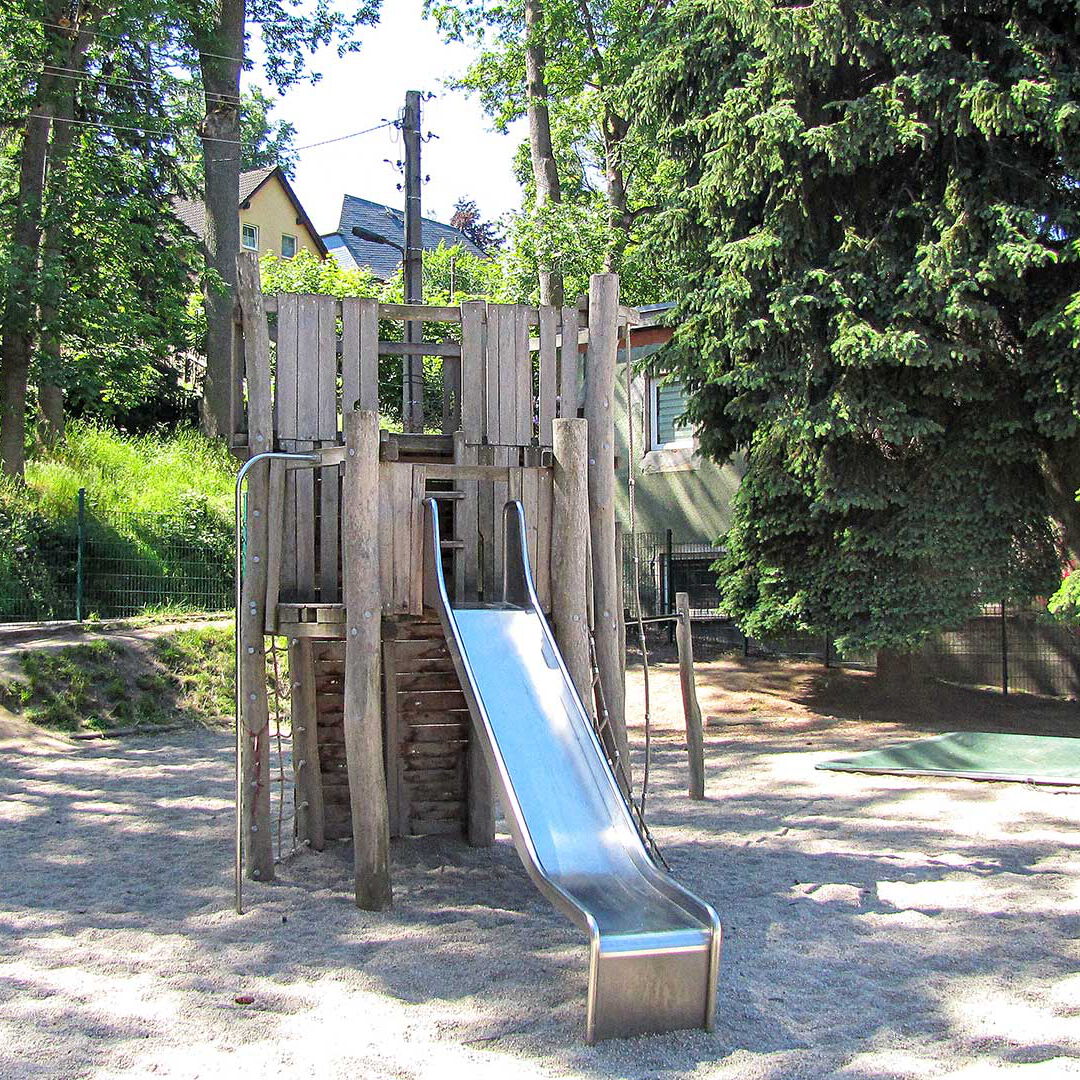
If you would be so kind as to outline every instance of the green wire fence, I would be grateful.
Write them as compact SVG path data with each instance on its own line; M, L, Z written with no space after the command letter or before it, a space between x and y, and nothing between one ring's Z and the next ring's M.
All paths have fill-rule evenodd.
M125 617L156 610L219 611L232 606L233 524L196 497L172 513L98 513L84 489L79 491L72 517L53 521L27 519L0 523L0 623L70 619Z

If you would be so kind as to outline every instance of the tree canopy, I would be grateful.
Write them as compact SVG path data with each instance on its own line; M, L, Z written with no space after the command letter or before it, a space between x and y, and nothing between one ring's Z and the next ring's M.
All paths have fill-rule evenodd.
M970 0L956 4L830 0L792 7L761 0L680 0L659 32L656 55L636 76L637 99L678 171L676 189L653 240L653 255L679 268L675 344L664 360L688 382L689 410L706 452L721 460L744 447L750 464L736 499L719 580L728 608L752 635L793 627L838 631L846 644L906 648L969 613L980 601L1047 594L1061 578L1052 511L1068 526L1071 509L1054 499L1062 475L1075 475L1080 424L1080 29L1074 4L1036 0Z

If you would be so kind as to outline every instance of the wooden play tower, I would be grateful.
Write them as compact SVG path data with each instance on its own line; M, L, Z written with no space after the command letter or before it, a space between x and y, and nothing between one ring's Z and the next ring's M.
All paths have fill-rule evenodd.
M249 475L240 614L241 826L244 873L263 882L272 878L269 705L264 661L269 637L288 639L297 840L318 850L330 839L354 840L357 904L378 909L390 904L389 837L458 832L474 845L490 844L494 834L492 787L438 618L423 606L423 499L437 499L444 571L456 603L487 602L502 595L504 504L522 502L539 598L582 699L606 719L608 755L628 764L623 713L623 621L615 519L614 385L620 334L635 313L620 307L616 275L595 275L586 302L561 308L471 302L443 308L311 295L262 296L255 256L241 255L232 445L242 460L273 451L307 455L307 461L257 461ZM443 369L441 417L427 417L425 434L379 430L379 359L408 355L441 357ZM423 324L426 333L394 334L393 323Z

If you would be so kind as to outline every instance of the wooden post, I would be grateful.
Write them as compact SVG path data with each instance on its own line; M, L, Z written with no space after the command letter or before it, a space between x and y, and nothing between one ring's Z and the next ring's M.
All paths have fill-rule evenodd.
M318 746L315 669L311 639L291 638L289 652L291 721L295 786L297 840L302 845L307 844L316 850L323 850L325 843L325 816Z
M344 695L344 731L354 846L355 898L357 906L369 910L385 910L393 902L389 872L389 820L382 734L380 673L381 617L378 517L379 413L365 410L344 413L344 427L346 446L342 530L344 548L346 628Z
M688 593L679 591L676 595L675 605L678 618L676 631L680 676L680 681L685 721L689 771L688 795L695 800L704 800L704 754L702 717L697 697L693 663L693 648Z
M551 606L555 633L566 667L590 715L594 709L588 635L587 569L587 546L581 542L589 528L588 479L588 424L583 418L553 420L554 485L551 548Z
M270 821L270 739L264 644L264 626L266 617L269 479L266 466L256 466L248 478L245 558L240 611L238 615L241 652L238 691L241 703L244 728L241 754L243 845L246 872L250 877L264 882L274 879L273 850ZM257 258L252 254L241 253L238 257L238 289L245 340L244 352L248 387L248 418L249 450L252 455L271 449L272 433L269 335L261 291Z
M588 422L589 498L596 655L598 670L614 739L628 783L630 779L630 763L625 722L623 673L626 659L619 651L622 598L618 594L615 539L614 389L618 341L619 278L614 274L597 274L590 278L589 305L589 342L587 360L585 415Z

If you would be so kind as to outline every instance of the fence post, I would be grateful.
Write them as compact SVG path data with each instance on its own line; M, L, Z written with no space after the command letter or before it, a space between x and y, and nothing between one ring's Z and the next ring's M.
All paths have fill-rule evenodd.
M675 613L674 600L672 589L673 530L669 527L665 532L665 547L666 553L664 583L664 614L671 615ZM668 624L668 645L673 644L675 639L675 627L673 623Z
M1003 696L1007 696L1009 691L1008 648L1007 621L1007 611L1006 602L1003 598L1001 605L1001 620L1000 625L1001 647L1002 681L1002 690Z
M77 622L83 621L84 563L85 539L85 488L79 488L77 495L77 532L76 577L75 616Z

